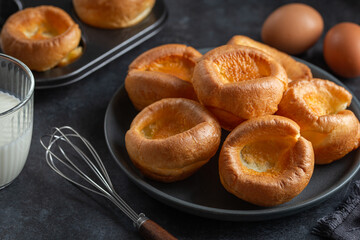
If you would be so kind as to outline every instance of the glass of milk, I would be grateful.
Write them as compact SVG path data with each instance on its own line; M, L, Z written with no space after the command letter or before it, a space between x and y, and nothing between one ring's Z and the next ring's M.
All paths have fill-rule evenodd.
M0 54L0 189L7 186L19 175L25 164L28 154L30 146L33 126L33 108L34 78L29 68L24 64L18 60L4 54Z

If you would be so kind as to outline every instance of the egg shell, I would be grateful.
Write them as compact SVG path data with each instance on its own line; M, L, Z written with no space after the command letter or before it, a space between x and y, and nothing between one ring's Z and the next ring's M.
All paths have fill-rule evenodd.
M277 9L268 16L263 25L262 30L262 39L265 43L290 54L301 54L315 44L323 32L324 24L322 17L318 11L308 5L299 3L293 3L291 4L287 4Z
M325 37L324 42L323 48L324 58L328 66L337 74L343 77L350 78L360 76L360 26L357 24L349 22L344 22L336 25L331 28L327 33Z

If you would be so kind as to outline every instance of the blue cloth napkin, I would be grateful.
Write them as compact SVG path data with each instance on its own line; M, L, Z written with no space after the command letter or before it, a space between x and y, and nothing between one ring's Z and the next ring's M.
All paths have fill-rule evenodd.
M335 212L324 217L318 220L317 225L312 229L312 233L322 237L326 237L331 239L344 240L360 240L360 180L355 181L355 185L347 199L337 208Z

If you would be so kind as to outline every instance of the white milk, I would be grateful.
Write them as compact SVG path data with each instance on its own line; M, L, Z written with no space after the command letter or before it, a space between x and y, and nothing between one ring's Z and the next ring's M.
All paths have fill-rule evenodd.
M21 109L16 112L7 116L1 116L0 119L0 189L15 179L21 171L26 161L30 145L32 133L32 119L27 119L27 113L24 113ZM1 113L17 105L20 101L20 100L10 95L0 91L0 113Z

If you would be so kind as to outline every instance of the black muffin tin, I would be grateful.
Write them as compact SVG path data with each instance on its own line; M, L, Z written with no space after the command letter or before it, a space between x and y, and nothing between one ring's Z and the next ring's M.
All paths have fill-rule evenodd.
M42 5L51 5L59 7L66 11L80 27L82 34L81 44L83 47L83 54L78 60L64 67L56 67L44 72L39 72L33 71L36 83L36 88L40 89L58 87L69 84L83 79L88 75L110 62L124 54L136 46L153 36L161 30L168 16L166 7L162 0L157 0L155 5L150 14L141 22L134 26L127 28L111 30L92 27L82 22L77 16L73 8L72 0L56 0L48 1L39 0L35 1L31 0L0 0L0 21L1 27L8 16L20 9L30 7Z

